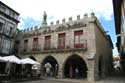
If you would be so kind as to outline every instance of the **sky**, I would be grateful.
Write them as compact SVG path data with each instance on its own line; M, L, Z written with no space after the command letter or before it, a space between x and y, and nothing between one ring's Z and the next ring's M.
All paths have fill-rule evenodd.
M77 15L80 15L82 19L85 13L88 13L89 16L91 12L94 12L95 14L98 18L101 24L104 28L105 31L108 31L108 33L111 37L114 46L113 53L115 55L117 55L118 54L116 46L116 37L114 21L114 16L113 11L112 0L0 0L10 7L19 13L20 13L19 19L20 23L18 24L18 28L21 30L28 28L30 28L34 26L40 26L42 22L42 20L43 12L46 11L47 15L47 21L49 25L52 20L54 23L58 20L60 20L60 21L64 18L65 18L67 22L68 18L72 16L73 18L73 20L75 20Z

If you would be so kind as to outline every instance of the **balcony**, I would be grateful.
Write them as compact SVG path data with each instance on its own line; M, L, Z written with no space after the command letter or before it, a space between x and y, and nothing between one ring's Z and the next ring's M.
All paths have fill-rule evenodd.
M25 54L26 52L26 54L29 53L29 54L32 53L41 51L39 44L38 46L32 47L34 48L28 47L24 47L26 48L21 47L20 52Z
M37 47L36 45L33 49L32 47L32 51L36 52L34 51L40 51L41 50L39 44Z
M79 51L83 51L87 50L87 41L84 41L84 43L78 44L73 44L65 46L63 47L65 48L58 48L59 46L55 47L54 48L54 43L53 46L52 46L48 48L42 48L41 50L40 45L36 47L38 48L33 49L35 48L30 49L32 48L28 49L27 50L27 51L22 50L21 53L25 54L29 54L36 53L34 54L39 53L53 53L66 52L70 52Z

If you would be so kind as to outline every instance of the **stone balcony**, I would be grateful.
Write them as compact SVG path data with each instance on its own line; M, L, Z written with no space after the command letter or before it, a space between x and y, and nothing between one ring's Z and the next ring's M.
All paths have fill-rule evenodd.
M21 54L34 54L47 53L54 53L67 52L81 51L83 51L87 50L87 41L83 41L85 42L81 44L82 45L78 47L77 48L75 44L67 46L63 47L65 48L52 47L46 48L48 49L42 48L41 50L40 45L36 48L28 49L24 51L24 49L21 50ZM72 47L71 48L71 46L72 46ZM35 50L34 51L34 49L35 49Z

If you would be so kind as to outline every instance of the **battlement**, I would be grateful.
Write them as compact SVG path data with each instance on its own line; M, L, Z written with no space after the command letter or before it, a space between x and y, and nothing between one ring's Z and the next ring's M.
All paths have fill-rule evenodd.
M24 32L22 33L31 32L39 29L39 27L37 26L33 26L35 27L28 28L20 31Z
M63 18L60 23L60 20L57 20L55 23L55 25L53 21L49 23L51 24L50 25L46 25L45 27L45 25L40 27L36 26L26 29L22 30L23 33L31 32L37 30L42 29L40 28L54 27L61 25L69 24L76 23L78 24L78 22L85 22L94 21L92 20L96 18L96 17L94 13L92 12L89 16L87 15L89 14L85 13L82 19L80 15L78 15L76 16L76 20L72 20L74 19L71 17L69 17L67 23L65 18Z

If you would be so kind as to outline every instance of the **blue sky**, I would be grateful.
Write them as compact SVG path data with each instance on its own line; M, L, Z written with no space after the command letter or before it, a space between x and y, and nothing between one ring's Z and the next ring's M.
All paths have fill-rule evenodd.
M110 36L112 40L114 48L113 53L115 55L119 54L118 53L116 46L117 39L116 39L115 26L114 20L114 16L113 14L111 18L113 19L106 21L108 20L104 20L104 18L99 18L99 20L101 23L101 24L105 30L106 31L108 31L108 33Z
M105 30L106 32L107 30L110 35L114 46L113 54L117 54L117 50L115 46L116 40L115 28L114 24L112 0L0 0L15 10L20 13L20 17L19 18L20 22L18 26L19 29L23 29L30 28L33 26L40 26L42 22L42 19L43 11L46 11L48 16L48 20L47 18L48 24L52 21L55 23L56 20L60 20L60 21L64 18L66 18L66 22L68 18L72 16L73 18L73 20L75 20L77 15L81 15L81 19L83 17L84 13L86 13L91 14L89 13L94 12L95 14L98 18Z

